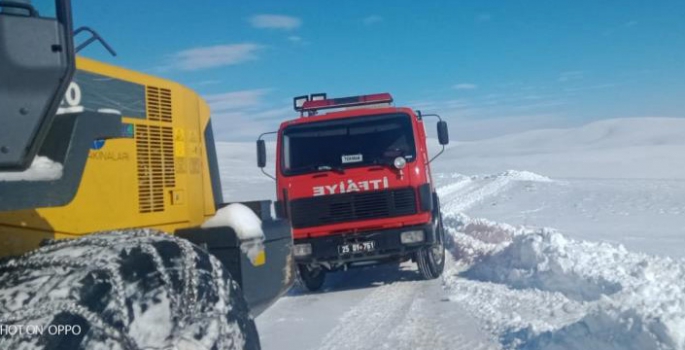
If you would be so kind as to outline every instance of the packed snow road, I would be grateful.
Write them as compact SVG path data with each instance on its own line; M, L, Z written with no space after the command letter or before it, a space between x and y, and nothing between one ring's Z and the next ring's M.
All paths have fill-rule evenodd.
M299 289L284 298L257 319L263 349L486 349L495 348L477 327L475 321L467 316L465 310L457 303L450 303L443 289L441 280L419 281L414 266L386 266L373 269L358 269L332 275L327 282L325 291L318 293L303 293Z
M449 258L442 279L421 282L413 264L350 270L330 275L322 293L307 293L297 287L256 319L264 349L644 349L685 349L685 261L631 252L607 238L600 242L576 241L548 228L536 229L532 222L517 226L469 217L463 213L477 212L488 215L513 196L526 200L568 188L570 183L523 171L508 171L500 174L481 176L465 176L457 174L437 174L446 227L451 241ZM505 212L538 213L544 209L523 207ZM627 202L619 196L613 208L621 212ZM552 195L545 205L555 207ZM587 203L585 210L597 210Z
M399 266L383 266L350 270L329 275L322 293L308 293L297 287L256 319L264 349L495 349L500 347L498 342L480 329L477 320L473 319L460 303L449 301L449 290L445 289L443 280L421 281L413 263L406 263ZM444 211L451 212L461 212L484 197L495 193L501 189L506 181L491 181L485 183L466 183L458 181L440 188ZM450 255L446 263L446 273L455 273L458 268Z

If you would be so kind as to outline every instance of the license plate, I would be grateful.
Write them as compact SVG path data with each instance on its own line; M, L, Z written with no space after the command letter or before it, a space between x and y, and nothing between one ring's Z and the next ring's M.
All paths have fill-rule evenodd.
M364 242L359 242L346 244L338 246L338 251L340 255L352 254L370 252L375 250L375 241L366 241Z

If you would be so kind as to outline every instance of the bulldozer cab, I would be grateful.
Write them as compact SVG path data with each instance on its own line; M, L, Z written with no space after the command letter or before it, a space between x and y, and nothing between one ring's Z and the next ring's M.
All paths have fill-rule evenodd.
M8 1L0 0L0 172L25 170L29 167L50 129L60 102L70 82L75 70L75 55L73 47L71 9L69 0L56 0L53 14L42 15L28 0L18 0Z
M121 135L121 115L102 115L96 112L79 110L70 110L58 114L58 108L70 85L76 69L70 0L55 0L54 6L43 6L52 14L42 13L36 9L29 0L13 1L0 0L0 212L31 208L60 206L70 202L76 194L88 156L89 145L95 140L117 137ZM32 173L29 168L37 155L41 155L63 169L60 178L25 178L22 173Z

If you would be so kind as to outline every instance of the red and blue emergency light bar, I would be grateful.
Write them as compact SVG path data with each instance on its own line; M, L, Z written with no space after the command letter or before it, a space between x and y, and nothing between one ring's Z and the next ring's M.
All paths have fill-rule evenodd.
M314 113L318 110L337 108L351 107L384 103L390 103L394 101L390 93L382 93L347 97L328 99L325 93L321 93L319 94L315 94L300 96L294 98L294 110L300 112L307 112Z

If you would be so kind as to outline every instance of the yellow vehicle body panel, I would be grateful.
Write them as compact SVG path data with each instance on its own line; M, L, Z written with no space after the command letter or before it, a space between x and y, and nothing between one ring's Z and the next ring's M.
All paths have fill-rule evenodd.
M100 231L134 228L153 228L172 233L177 229L198 226L216 213L205 136L210 119L209 107L204 100L191 90L177 83L80 57L77 61L78 73L88 73L97 80L113 80L124 85L129 83L144 94L144 117L123 113L122 138L106 140L91 149L78 191L70 204L61 207L43 208L0 213L0 256L16 255L35 248L44 239L73 238ZM115 96L99 96L105 99L115 99Z

